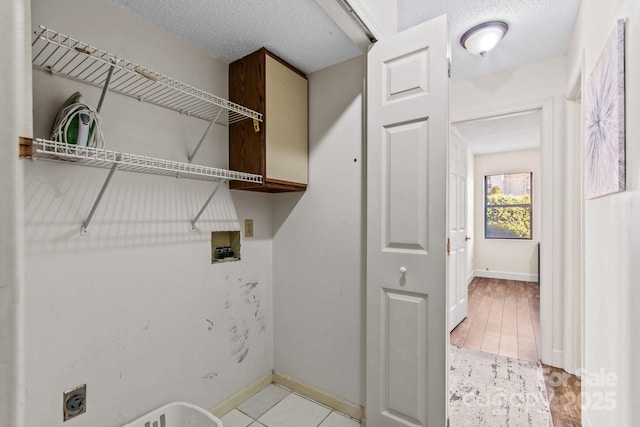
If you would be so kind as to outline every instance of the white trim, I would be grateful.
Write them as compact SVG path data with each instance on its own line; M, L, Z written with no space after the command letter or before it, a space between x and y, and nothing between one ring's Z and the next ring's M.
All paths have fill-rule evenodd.
M365 415L363 406L349 401L317 387L310 385L290 376L273 370L273 383L284 387L318 402L355 419L362 421Z
M509 272L498 271L492 270L475 270L473 273L473 277L493 278L498 279L511 280L531 282L538 282L538 275L532 274Z
M274 382L274 376L273 371L259 378L254 382L241 389L220 403L213 409L210 412L221 419L222 417L252 396Z
M552 361L551 366L558 367L565 369L565 371L572 373L576 371L566 369L564 366L564 353L562 350L554 349L553 352Z
M595 427L593 422L590 416L590 412L589 408L583 406L582 409L581 416L582 414L582 426L585 427Z
M472 270L468 276L467 283L468 286L473 280L476 276L476 271L474 270Z

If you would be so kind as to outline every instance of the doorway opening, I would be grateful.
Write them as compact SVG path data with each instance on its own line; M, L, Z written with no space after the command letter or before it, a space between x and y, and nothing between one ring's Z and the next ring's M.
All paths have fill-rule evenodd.
M541 108L456 123L451 126L451 147L465 146L467 199L460 203L466 218L466 248L464 260L467 273L464 277L468 311L464 320L452 324L451 341L453 345L514 358L533 361L541 361L539 265L540 222L543 202L541 182Z
M540 247L551 241L549 230L544 228L545 212L550 212L550 201L551 186L546 173L550 173L550 163L543 156L545 140L543 125L547 112L543 106L455 122L451 127L451 151L456 151L461 144L466 147L466 196L463 208L466 216L465 231L467 236L464 256L467 274L464 283L467 311L463 320L450 323L450 343L455 347L519 360L524 364L549 360L551 322L541 325L541 311L551 306L550 280L551 264L541 260ZM564 396L579 396L579 381L562 370L542 365L550 408L550 415L556 423L561 419L581 420L579 405L567 405ZM449 288L451 305L450 320L456 300L451 282ZM546 301L541 298L541 284L546 287ZM561 377L565 380L560 387L553 381ZM452 162L460 160L461 155L450 156ZM450 195L459 200L455 187ZM452 359L460 357L453 349ZM454 181L450 176L450 192ZM450 204L449 209L455 209L456 205ZM548 339L546 350L544 339Z

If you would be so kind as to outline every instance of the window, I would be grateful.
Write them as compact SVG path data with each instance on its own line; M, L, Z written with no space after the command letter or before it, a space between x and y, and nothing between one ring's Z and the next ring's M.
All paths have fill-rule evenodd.
M531 195L532 173L515 173L511 174L485 175L485 239L532 239L532 199Z

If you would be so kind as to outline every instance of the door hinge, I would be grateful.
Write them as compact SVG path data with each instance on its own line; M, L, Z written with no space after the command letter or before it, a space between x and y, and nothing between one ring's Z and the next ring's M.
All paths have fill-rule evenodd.
M450 238L448 238L447 241L447 249L446 247L447 252L447 256L451 255L450 254L451 245L450 244Z
M451 78L451 68L452 70L451 62L452 61L448 60L448 77Z

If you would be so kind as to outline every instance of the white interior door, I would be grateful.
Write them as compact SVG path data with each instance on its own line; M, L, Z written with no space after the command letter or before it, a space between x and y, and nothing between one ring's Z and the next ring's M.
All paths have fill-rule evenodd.
M448 276L449 296L449 331L453 330L467 315L467 242L469 238L467 234L467 148L466 143L452 133L449 146L449 208L448 213L449 235L448 250L449 256L448 265L449 271Z
M448 332L447 316L448 310L446 281L448 100L449 85L448 70L448 18L443 16L377 42L369 51L367 62L367 186L367 333L366 418L368 427L445 426L447 411Z

